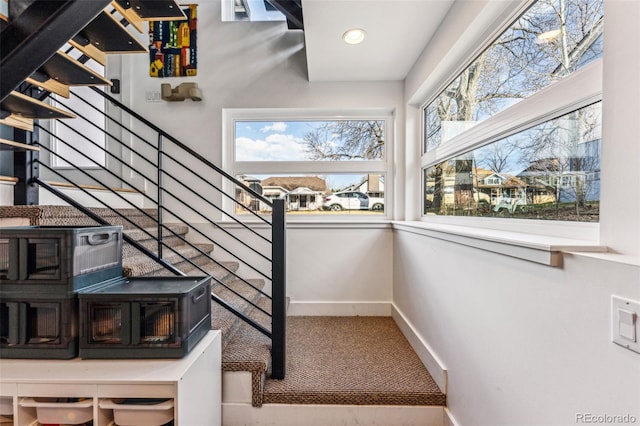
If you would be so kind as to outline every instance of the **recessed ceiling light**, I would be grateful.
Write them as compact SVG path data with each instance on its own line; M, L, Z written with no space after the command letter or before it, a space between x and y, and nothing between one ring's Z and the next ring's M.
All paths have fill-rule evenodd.
M366 33L363 29L357 28L347 30L342 37L344 41L348 44L358 44L364 41Z

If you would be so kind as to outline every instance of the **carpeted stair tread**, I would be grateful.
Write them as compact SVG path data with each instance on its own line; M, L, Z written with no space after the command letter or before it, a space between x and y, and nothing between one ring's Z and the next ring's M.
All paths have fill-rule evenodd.
M112 210L107 208L89 208L89 210L102 217L110 223L116 225L122 225L124 230L137 227L135 226L150 227L156 225L157 210L151 209L116 209ZM50 205L44 206L37 206L42 211L39 225L97 225L94 221L75 208L70 206Z
M169 276L175 275L172 272L162 267L161 265L145 255L135 250L133 256L128 256L123 258L123 268L126 276L142 276L146 275ZM196 249L186 245L174 247L172 250L166 249L163 258L180 270L184 270L188 265L191 266L190 262L197 264L203 264L211 261L205 256L204 256ZM204 245L194 244L201 247L199 248L206 253L206 250L211 248L211 245ZM225 276L220 270L216 270L217 276ZM233 267L233 262L227 262L229 266ZM201 275L204 273L199 273L195 275Z
M223 346L222 371L250 371L252 375L252 405L258 407L262 405L262 398L265 378L271 363L271 339L244 322L237 321L237 327ZM271 316L251 306L247 313L249 317L267 329L271 329ZM267 312L271 311L271 300L259 293L255 303Z
M152 227L146 227L142 229L127 229L122 232L132 239L138 242L149 240L155 241L158 234L158 229L156 225ZM170 237L175 237L175 233L183 238L189 231L189 226L184 224L174 223L176 224L164 224L162 232L163 240Z
M158 243L154 236L157 235L157 229L146 228L145 230L140 229L132 230L124 230L124 234L153 253L158 253ZM185 245L186 235L188 231L188 227L180 225L170 225L176 235L172 233L168 230L164 230L163 235L163 250L165 253L175 247ZM132 257L143 254L125 240L123 243L123 257ZM201 247L205 247L205 252L209 253L213 251L213 244Z
M271 362L271 339L267 337L246 323L242 322L232 336L222 353L222 370L227 372L234 371L247 371L251 372L252 382L252 405L258 407L262 405L263 391L266 374Z
M259 292L239 279L235 279L225 283L225 286L218 284L214 284L211 291L246 316L250 310L250 302L253 304ZM223 339L222 345L224 350L234 332L241 323L233 313L226 309L216 302L212 300L212 319L211 321L212 329L218 329L222 331ZM246 280L255 287L261 289L264 285L264 280L258 279Z
M4 218L11 217L22 217L30 219L30 225L53 226L65 226L69 225L82 226L97 226L98 224L79 210L71 206L57 205L40 205L36 206L3 206L0 210L0 217ZM130 221L139 226L146 227L151 227L156 225L157 210L153 209L113 209L116 211L106 208L89 208L89 210L99 215L109 222L115 225L122 225L124 230L137 227L131 224Z
M446 399L391 317L289 317L287 333L287 373L284 380L265 380L263 403L292 404L369 405L445 405Z

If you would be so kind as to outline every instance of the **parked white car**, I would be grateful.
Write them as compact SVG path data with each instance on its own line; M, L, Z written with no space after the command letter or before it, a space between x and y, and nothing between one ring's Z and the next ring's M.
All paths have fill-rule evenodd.
M518 209L522 210L526 210L526 200L518 198L502 197L498 197L496 204L493 209L494 212L501 212L503 209L513 214Z
M353 191L344 191L331 194L325 197L323 201L323 209L335 211L348 210L373 210L380 211L384 210L384 199L377 197L371 197L361 192Z

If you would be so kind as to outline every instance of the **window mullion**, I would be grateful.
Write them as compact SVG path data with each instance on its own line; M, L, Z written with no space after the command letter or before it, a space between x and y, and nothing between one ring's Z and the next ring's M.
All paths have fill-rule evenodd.
M601 100L602 96L602 59L599 59L559 81L534 94L505 110L500 112L449 140L446 144L424 154L421 163L422 167L428 167L442 160L453 157L462 153L488 144L504 138L523 130Z

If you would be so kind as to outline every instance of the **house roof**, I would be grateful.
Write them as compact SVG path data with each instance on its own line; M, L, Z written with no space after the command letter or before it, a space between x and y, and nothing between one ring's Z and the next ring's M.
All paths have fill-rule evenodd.
M327 186L324 179L317 177L269 177L261 182L261 186L280 186L289 191L292 191L301 187L306 187L313 191L323 192L327 192Z

